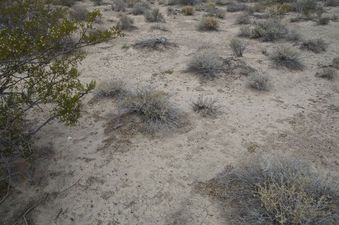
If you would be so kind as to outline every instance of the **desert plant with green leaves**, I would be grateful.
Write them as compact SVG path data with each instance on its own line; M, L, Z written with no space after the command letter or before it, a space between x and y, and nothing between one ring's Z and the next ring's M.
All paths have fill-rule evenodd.
M18 0L1 0L0 5L0 134L0 162L3 163L6 158L27 156L32 153L31 143L32 137L43 127L55 118L68 125L74 125L80 116L82 97L91 91L95 86L95 80L85 84L79 80L80 73L77 66L85 58L85 53L79 50L83 47L106 41L121 35L120 31L116 28L101 31L94 29L94 22L100 15L99 11L89 12L84 21L80 22L70 19L69 12L64 8L49 5L43 0L34 1ZM34 114L30 113L38 108L44 111L45 117L34 118ZM27 121L32 117L38 121L28 126Z

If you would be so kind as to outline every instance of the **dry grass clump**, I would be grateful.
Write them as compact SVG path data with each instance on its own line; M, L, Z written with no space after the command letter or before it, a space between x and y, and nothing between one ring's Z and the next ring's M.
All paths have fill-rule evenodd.
M248 76L248 86L253 89L260 91L269 91L271 86L269 78L267 76L257 73L253 73Z
M133 15L142 15L148 11L149 9L150 11L150 7L148 3L146 2L137 2L133 7L131 12L132 12Z
M127 5L125 1L123 0L114 0L112 4L112 10L118 12L122 12L126 11Z
M170 31L169 30L167 27L162 24L154 24L156 25L152 25L151 28L152 32L154 30L158 30L166 32Z
M230 46L233 52L233 54L237 57L242 57L243 55L244 50L246 49L246 44L245 46L244 42L239 39L232 39L230 42Z
M190 16L194 14L194 8L192 6L188 5L189 6L184 6L181 10L182 14L188 16Z
M126 93L126 88L125 90L126 84L122 80L113 79L106 81L102 82L98 85L94 91L94 95L98 98L106 98L121 97L125 95Z
M269 20L256 23L253 28L251 32L251 38L259 39L263 41L273 41L281 39L285 37L288 32L287 28L278 21L277 20L269 19Z
M339 217L339 193L337 180L327 174L322 173L306 162L299 160L281 157L269 158L268 157L250 161L230 171L226 171L205 185L199 185L223 203L232 206L234 210L232 216L234 224L251 225L332 225L337 224Z
M316 73L315 76L321 78L329 80L333 80L336 77L337 73L335 69L333 68L327 67L329 68L323 68Z
M339 57L337 57L333 59L332 62L332 66L337 69L339 69Z
M70 11L70 17L75 20L78 21L82 21L86 20L89 12L85 6L80 5L76 5L72 7Z
M119 20L118 24L117 25L118 28L122 30L132 30L137 28L132 24L134 24L134 20L130 17L126 15L123 15Z
M235 3L233 2L227 5L227 11L229 12L233 12L244 11L248 9L247 5L240 3Z
M166 49L171 47L175 47L177 46L176 44L171 42L165 37L154 37L156 38L151 38L143 40L137 41L133 46L136 48L148 49L157 50Z
M199 96L197 100L194 102L192 104L193 111L200 114L201 116L205 117L210 116L214 116L217 114L218 110L219 107L216 105L217 101L215 99L201 96Z
M325 52L327 48L327 44L322 40L324 39L310 39L312 40L307 40L303 42L302 41L301 48L302 49L314 52L314 53L318 53Z
M283 67L287 68L291 70L301 70L304 68L303 64L302 64L299 56L299 52L289 47L285 47L283 46L275 49L269 56L270 58L276 66Z
M165 18L164 17L160 11L160 10L156 8L156 9L149 10L144 13L144 15L146 22L165 22Z
M169 97L166 93L154 90L148 87L144 87L131 94L124 99L121 103L121 107L131 113L134 113L140 116L143 121L145 125L145 131L149 133L153 133L161 129L170 129L179 127L181 123L179 114L177 110L172 105L169 101Z
M213 79L219 76L223 69L223 62L220 56L218 55L214 49L204 49L199 51L191 58L191 59L188 64L188 71L196 74L203 78L208 79Z
M236 24L250 24L251 22L251 21L250 17L248 13L246 13L239 15L236 19Z
M216 18L209 16L206 16L202 17L197 27L198 30L203 31L217 31L219 27L218 20Z

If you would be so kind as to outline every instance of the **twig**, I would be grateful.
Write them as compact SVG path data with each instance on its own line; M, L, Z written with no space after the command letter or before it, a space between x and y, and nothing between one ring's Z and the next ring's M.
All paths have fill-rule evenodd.
M10 189L10 184L8 183L7 187L7 191L4 197L1 199L0 204L1 205L6 199L9 195Z
M59 194L63 193L67 191L73 187L77 184L78 184L81 179L80 177L77 181L70 186L63 190L58 193Z

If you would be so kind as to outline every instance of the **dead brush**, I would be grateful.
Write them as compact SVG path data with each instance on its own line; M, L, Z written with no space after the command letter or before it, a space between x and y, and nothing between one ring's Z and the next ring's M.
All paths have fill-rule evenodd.
M218 21L215 17L209 16L204 16L200 21L197 27L198 30L203 31L217 31L219 27L219 25Z
M177 47L177 45L176 44L171 42L165 37L158 37L154 38L151 38L143 40L137 41L133 46L133 47L141 49L145 49L158 50L167 49L171 47Z
M197 52L191 59L188 64L188 72L191 72L196 74L205 79L213 79L218 77L223 70L223 61L222 59L214 49L206 48L208 49L203 49Z
M159 91L153 89L148 87L140 88L135 92L129 95L122 101L120 105L122 109L126 110L131 113L134 113L141 117L144 123L145 127L145 131L148 133L153 133L162 129L167 129L178 128L181 124L181 119L177 109L169 102L169 97L166 93Z
M327 44L325 43L323 39L310 39L312 40L307 40L303 42L302 43L300 47L301 49L311 51L315 53L318 53L325 52L327 48Z
M289 69L292 70L301 70L305 67L304 66L301 61L299 56L299 52L289 47L282 46L277 48L269 55L270 58L276 66L280 67L284 67Z
M200 184L201 190L206 192L219 200L223 207L233 205L232 224L251 225L330 225L337 224L339 217L339 193L337 180L330 176L319 171L307 162L299 160L281 157L262 157L222 173L218 176L205 184Z
M192 108L194 112L198 113L202 116L204 117L211 116L215 116L217 113L219 108L216 104L217 102L214 98L210 98L203 96L199 96L197 100L192 103Z
M125 95L126 93L126 83L121 80L117 79L112 79L110 80L101 82L96 88L94 91L94 94L96 98L112 98L117 97L119 98Z

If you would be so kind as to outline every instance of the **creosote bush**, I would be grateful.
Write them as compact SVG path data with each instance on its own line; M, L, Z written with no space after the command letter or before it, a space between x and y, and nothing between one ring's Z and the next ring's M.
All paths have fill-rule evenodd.
M269 78L267 76L257 73L253 73L248 76L248 86L253 89L260 91L269 91L270 87L271 87Z
M135 92L128 95L121 103L121 107L129 112L138 114L143 119L145 126L145 131L149 133L153 133L162 129L167 129L178 128L181 124L180 120L180 116L176 108L175 109L169 100L169 97L166 93L154 90L148 87L140 88Z
M218 110L218 106L216 105L217 101L215 99L204 96L199 96L197 100L192 103L192 107L194 112L198 113L202 116L205 117L210 116L214 116L216 115Z
M299 52L289 47L286 47L282 46L275 49L269 56L270 58L276 66L283 67L287 68L291 70L302 70L304 67L299 57Z
M239 39L232 39L230 42L230 46L232 50L234 55L237 57L242 57L243 55L244 50L246 49L246 45Z
M206 16L202 17L198 25L197 29L201 31L217 31L219 26L218 21L216 18L209 16Z
M299 160L281 157L279 158L268 157L264 158L260 158L249 162L219 176L212 181L217 187L215 195L223 201L232 202L237 216L234 224L263 225L333 225L337 223L339 218L339 193L337 180L330 176L319 171L307 162Z
M219 76L223 69L223 62L221 58L216 52L214 49L203 49L195 53L195 54L191 59L188 64L188 71L196 74L203 78L208 79L213 79Z
M307 40L303 42L302 41L301 48L302 49L314 52L314 53L318 53L325 52L327 48L327 44L321 39L310 39L312 40Z
M85 58L85 53L79 50L84 47L102 42L121 36L120 30L115 27L109 30L102 31L94 29L94 24L97 18L101 16L99 11L89 12L85 19L80 22L71 18L67 9L56 6L48 7L46 1L2 0L0 4L1 23L0 34L0 168L4 162L28 156L32 153L31 140L46 124L55 119L68 125L73 125L77 123L81 110L81 98L95 88L94 80L85 85L79 78L78 64ZM44 109L44 117L35 117L34 109ZM38 122L30 123L30 119L37 119ZM0 181L8 179L0 177ZM3 168L9 168L5 164ZM4 176L11 176L9 173Z
M146 11L144 15L146 22L165 22L164 16L162 14L159 9L156 8L156 9Z

